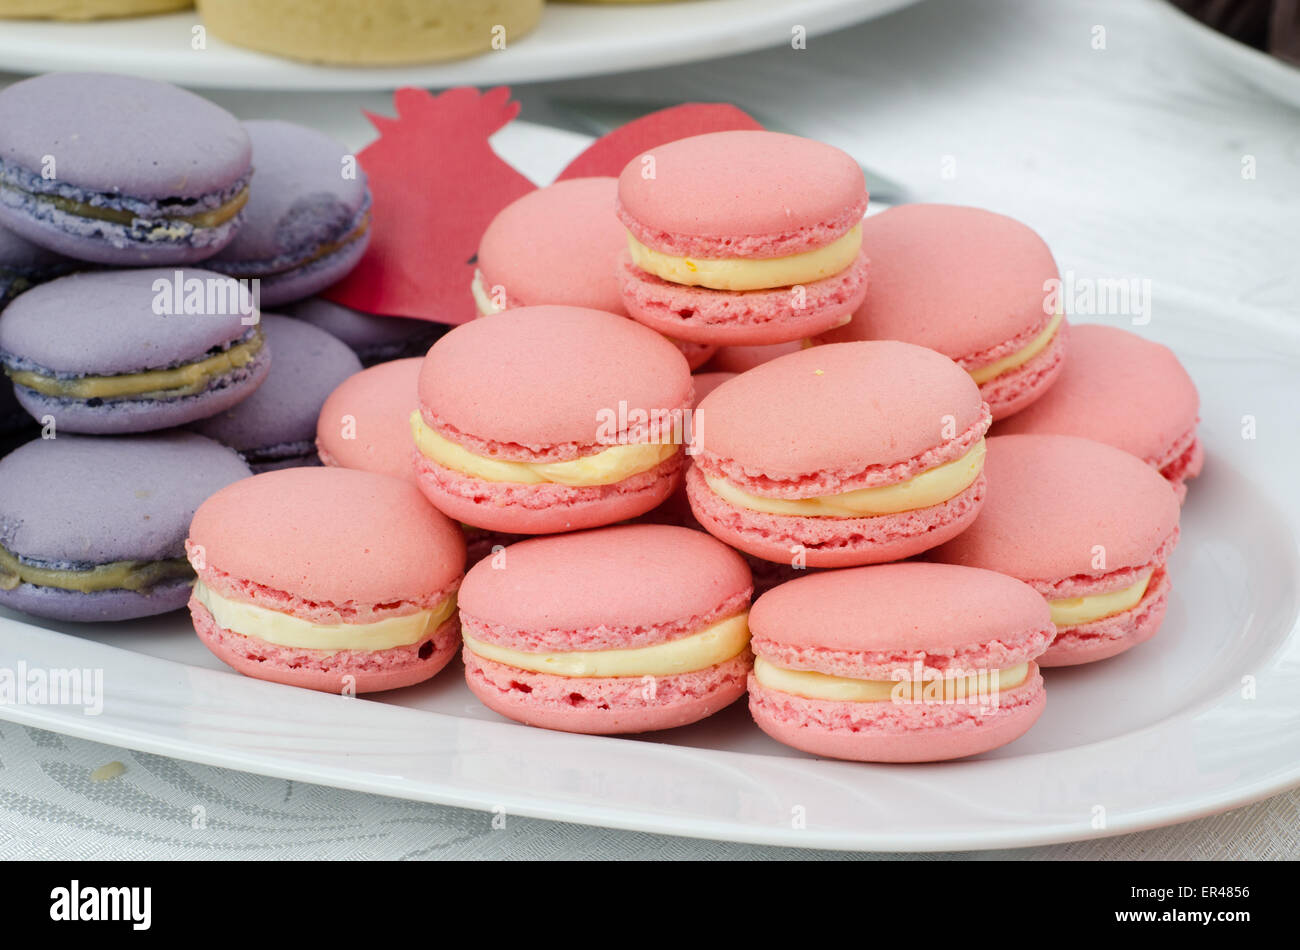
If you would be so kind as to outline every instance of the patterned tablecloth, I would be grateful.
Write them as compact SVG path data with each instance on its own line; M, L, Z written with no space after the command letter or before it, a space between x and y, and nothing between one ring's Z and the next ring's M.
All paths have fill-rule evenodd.
M1166 22L1154 0L931 0L890 17L811 42L806 50L779 49L687 67L516 89L528 118L540 117L546 96L732 100L789 128L839 145L911 189L919 199L986 205L1035 223L1060 258L1085 273L1141 273L1222 305L1294 314L1300 280L1294 259L1300 208L1300 116L1206 59ZM0 722L0 858L704 858L845 857L852 856L630 833L514 817L495 830L491 814L415 803L205 767ZM1300 789L1248 807L1169 828L1087 842L987 854L1018 858L1300 858ZM241 116L276 116L310 122L374 99L228 93L216 97ZM1259 168L1256 187L1243 187L1239 168L1247 155ZM1083 214L1076 199L1080 188L1090 196Z

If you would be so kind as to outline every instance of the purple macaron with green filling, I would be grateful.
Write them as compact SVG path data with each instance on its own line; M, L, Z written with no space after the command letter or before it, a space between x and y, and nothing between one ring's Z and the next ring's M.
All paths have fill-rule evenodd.
M310 296L340 280L359 262L369 242L371 198L365 173L346 146L319 132L285 121L259 120L243 123L252 144L255 170L244 221L233 241L207 263L209 267L236 277L260 279L260 301L269 308Z
M174 431L113 439L68 435L30 441L0 460L0 605L41 617L69 621L113 621L153 615L184 607L189 597L194 574L185 556L184 543L193 514L207 497L252 473L232 450L190 432Z
M252 150L248 135L235 117L206 99L166 83L115 74L63 72L22 80L0 91L0 224L37 244L76 259L120 266L193 263L216 254L234 238L242 219L252 173Z
M295 318L263 313L261 323L265 337L276 353L273 367L265 382L247 399L232 408L195 424L192 429L236 450L256 473L277 469L320 464L315 443L317 421L326 398L343 380L363 369L360 360L346 344L322 330Z
M0 318L0 363L14 383L17 400L35 419L53 422L56 431L101 434L150 431L185 424L228 409L253 392L267 375L271 360L249 292L233 279L202 270L148 269L78 273L34 287L10 303Z
M411 318L370 315L316 296L284 307L283 313L309 323L331 334L349 346L366 366L403 358L423 356L437 339L451 329L449 325Z
M17 295L33 286L66 274L83 265L64 256L32 243L6 228L0 228L0 308Z

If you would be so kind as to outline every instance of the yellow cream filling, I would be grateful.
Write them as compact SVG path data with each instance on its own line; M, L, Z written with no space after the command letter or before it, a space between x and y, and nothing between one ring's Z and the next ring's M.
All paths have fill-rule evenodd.
M1028 663L1008 668L980 671L964 677L939 678L916 681L881 681L854 679L815 672L790 670L772 664L761 657L755 657L754 673L757 682L766 687L806 698L842 702L875 702L892 701L925 702L955 702L986 695L1019 686L1028 676Z
M489 316L500 311L489 295L485 286L482 272L476 268L471 286L471 292L480 316Z
M969 374L976 383L981 385L1010 370L1017 368L1032 359L1048 346L1061 324L1064 316L1058 312L1040 333L1023 348L1003 358L986 365L969 371Z
M714 493L734 506L777 515L825 517L861 517L891 514L920 509L942 503L958 495L973 483L982 471L986 452L985 442L982 438L962 457L925 471L904 482L808 499L783 499L759 496L743 491L724 479L706 475L706 482Z
M731 659L743 651L749 643L748 611L720 621L692 635L649 647L555 653L533 653L514 650L483 642L462 633L466 647L481 658L519 669L568 677L621 677L666 676L703 670Z
M280 646L328 651L353 650L374 651L412 645L436 631L456 611L456 598L453 594L435 607L367 623L316 623L249 603L228 599L210 590L200 580L195 585L194 596L212 615L218 626L242 635L254 637Z
M173 368L105 376L85 376L65 379L25 370L15 370L5 366L5 371L15 383L47 395L76 399L119 398L157 393L172 397L182 397L204 391L212 378L231 372L246 365L263 347L264 339L260 326L249 340L233 345L226 350L198 361Z
M653 468L674 455L681 447L671 443L639 443L613 446L592 455L562 462L534 463L499 460L482 457L447 439L425 424L418 410L411 413L410 422L413 439L420 453L443 467L487 481L532 484L554 483L574 487L585 487L612 484Z
M86 593L114 589L143 591L165 581L193 576L193 571L184 557L151 561L132 560L103 563L81 570L50 568L30 565L21 561L9 551L0 546L0 590L11 590L23 583Z
M638 268L671 283L721 290L740 291L777 288L809 283L835 275L847 269L858 255L863 240L860 224L830 244L810 251L783 257L764 259L709 259L678 257L649 248L628 232L627 239L632 261Z
M55 195L29 193L38 200L51 204L62 211L82 217L126 225L130 225L137 220L156 221L170 224L185 223L197 228L215 228L234 218L249 200L250 191L247 186L231 199L214 209L187 216L171 216L161 215L155 219L148 219L129 211L101 207Z
M1130 610L1140 602L1146 591L1153 572L1147 571L1134 584L1116 591L1080 597L1054 600L1049 601L1052 622L1059 627L1079 625L1108 617Z

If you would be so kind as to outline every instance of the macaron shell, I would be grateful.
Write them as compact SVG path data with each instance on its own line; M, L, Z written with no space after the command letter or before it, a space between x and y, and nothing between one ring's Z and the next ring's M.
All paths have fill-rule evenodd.
M99 563L127 560L156 560L183 556L186 532L194 512L210 495L250 475L248 468L233 451L192 433L170 432L107 440L67 434L31 441L0 460L0 544L16 555L46 562Z
M598 420L624 402L629 408L669 410L686 406L692 393L689 368L678 348L655 332L614 314L574 307L542 306L514 309L478 319L453 329L429 350L419 384L420 405L427 420L434 417L472 439L508 444L522 451L541 450L569 443L587 447L596 443ZM508 380L500 376L502 366L509 366Z
M904 704L889 702L837 702L809 699L764 687L751 676L748 685L750 710L758 727L781 743L818 756L864 762L920 762L949 760L979 754L1007 744L1022 736L1036 722L1045 707L1046 695L1038 667L1031 664L1029 678L1017 688L1000 692L998 707L986 711L974 704Z
M802 339L778 344L739 346L727 346L719 348L703 369L709 372L720 372L741 373L783 355L796 352L804 348Z
M1073 329L1063 321L1045 349L1021 365L1005 372L980 385L981 396L988 404L994 420L1006 419L1032 405L1054 385L1067 362L1066 358Z
M326 692L339 693L349 690L358 693L370 693L408 686L425 681L441 671L453 658L460 646L459 625L455 616L445 622L427 639L411 646L379 651L339 651L332 653L279 646L256 638L244 636L219 627L203 605L192 599L189 603L195 628L200 640L216 656L239 673L254 678ZM425 644L430 644L428 656L421 657L420 653Z
M273 307L302 300L325 290L342 279L356 267L367 251L371 236L368 229L367 232L349 241L334 251L296 267L259 278L263 305Z
M741 556L705 533L684 528L660 525L627 525L548 538L528 539L505 549L502 563L483 562L471 569L460 588L459 603L467 624L487 624L522 636L508 644L518 649L602 649L649 645L677 636L694 634L725 605L746 609L752 584L749 570ZM598 635L599 644L583 638Z
M430 506L410 482L368 472L330 468L296 468L262 474L236 483L214 494L196 511L188 539L192 560L197 546L207 567L235 578L315 603L365 606L403 601L420 602L437 595L453 584L464 570L465 545L459 528Z
M192 578L182 578L141 592L119 589L86 593L49 587L21 584L11 590L0 590L0 606L39 617L69 622L111 622L135 619L167 613L184 607L191 594Z
M485 481L439 466L413 450L416 481L421 491L440 511L465 524L496 532L531 535L573 531L603 526L640 516L658 506L676 490L681 481L684 463L681 451L656 467L611 484L577 488L555 484L531 485Z
M930 350L898 342L863 342L802 350L762 364L719 387L699 404L699 447L705 457L733 460L743 469L776 480L797 481L825 471L860 472L871 467L910 461L946 442L980 424L985 409L975 382L950 360Z
M990 488L978 520L965 532L931 552L930 559L996 570L1027 581L1054 581L1077 576L1092 577L1149 564L1178 528L1179 506L1175 493L1157 472L1135 457L1111 446L1078 437L1050 435L1011 435L988 438L985 468ZM1104 550L1104 567L1096 560Z
M686 475L686 489L694 516L709 533L745 553L775 563L792 564L797 554L808 567L831 568L877 564L914 556L955 537L975 523L987 491L987 480L982 475L960 494L942 504L898 514L858 518L795 517L770 514L732 506L709 489L697 464L691 466Z
M485 230L479 245L477 263L487 287L501 285L514 306L559 304L583 307L625 315L616 270L616 261L626 246L626 232L614 211L619 183L612 177L568 179L526 194L501 210Z
M821 342L836 343L870 339L900 340L931 348L954 359L973 356L1047 324L1051 315L1044 305L1050 288L1044 284L1060 277L1049 248L1033 230L1014 219L982 209L940 204L906 204L870 216L863 221L863 248L872 265L871 290L850 324L822 335Z
M619 178L619 208L622 221L645 243L672 253L702 257L776 257L828 244L855 225L866 209L867 198L863 173L851 156L830 145L793 135L764 131L727 131L691 137L654 148L628 163Z
M625 309L637 321L675 339L720 345L773 345L814 336L846 322L868 293L869 261L861 253L850 266L838 274L799 286L737 292L674 284L636 268L625 254L620 261L620 278Z
M632 734L673 728L705 719L739 699L745 692L746 678L753 663L748 653L701 671L653 678L654 690L649 692L643 677L575 678L533 673L485 660L465 648L463 652L467 685L477 698L499 714L531 726L583 734Z
M1112 657L1146 641L1157 633L1167 612L1168 596L1171 586L1167 572L1160 568L1152 579L1141 601L1128 611L1085 624L1061 628L1051 646L1037 661L1044 667L1060 667L1094 662Z
M39 173L47 155L55 155L58 180L75 188L144 199L196 198L225 190L251 170L251 142L235 117L205 98L166 83L124 75L101 73L54 72L20 81L0 91L0 127L6 131L0 147L0 162Z
M245 453L296 443L313 444L321 408L331 392L342 382L362 369L359 358L343 343L322 330L293 318L264 313L261 317L262 329L275 355L273 369L262 386L238 404L197 424L196 431Z
M404 347L418 348L419 352L407 352L407 356L423 356L434 339L449 328L445 325L411 318L379 316L361 312L319 297L310 297L285 306L283 310L284 314L307 322L331 334L351 347L364 361L384 358L386 353L401 354Z
M376 472L407 480L416 478L409 419L417 404L417 386L423 360L418 357L380 364L349 377L336 388L325 401L317 422L316 443L323 464Z
M1009 576L992 571L936 563L910 562L821 573L798 579L768 592L755 603L749 617L755 652L782 666L866 679L886 679L875 671L823 669L816 657L830 653L855 653L868 655L883 668L903 666L920 657L939 670L955 661L970 668L1007 667L1035 657L1054 635L1047 603L1033 588ZM1028 657L1019 652L1024 642L1038 645ZM1049 632L1045 643L1039 634Z
M7 306L0 327L0 351L17 356L48 370L77 375L111 375L167 367L204 358L208 351L242 338L250 329L242 313L172 313L178 271L172 268L84 272L63 277L30 289ZM189 282L229 281L226 276L193 267L180 272L181 286ZM223 309L240 310L239 305Z
M273 265L281 258L298 256L341 237L356 224L356 217L369 203L366 173L357 165L354 176L345 175L347 159L354 158L346 146L327 135L307 127L278 120L255 120L242 123L250 141L256 172L251 184L244 222L234 240L212 259L212 265L220 271L231 265ZM274 273L284 268L272 266L268 273Z
M1000 424L994 434L1059 434L1088 438L1120 448L1159 468L1173 460L1171 453L1177 446L1186 452L1185 436L1196 428L1200 400L1194 383L1173 352L1166 347L1122 328L1097 325L1074 325L1071 329L1069 361L1051 390L1027 409Z

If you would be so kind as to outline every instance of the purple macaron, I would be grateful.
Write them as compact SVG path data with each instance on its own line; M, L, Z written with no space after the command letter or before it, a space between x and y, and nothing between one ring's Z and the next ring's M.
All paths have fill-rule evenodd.
M367 367L382 362L425 355L432 344L450 329L449 325L411 318L370 315L318 297L313 297L282 308L286 314L309 323L331 334L349 346Z
M232 240L240 225L252 170L251 143L241 124L228 112L195 94L164 83L122 75L91 73L52 73L20 81L0 91L0 223L33 242L76 259L120 266L192 263L214 255Z
M346 344L322 330L295 318L263 313L260 325L275 354L274 366L265 383L247 399L232 408L195 424L192 429L240 452L254 472L319 464L315 443L317 421L326 398L345 379L363 369L360 360Z
M82 265L64 256L32 243L6 228L0 228L0 308L18 294L31 287L71 272Z
M213 269L241 278L259 278L262 305L272 307L307 297L340 280L359 262L369 242L371 197L364 172L346 147L322 133L291 123L269 119L243 123L252 144L255 172L244 221L235 239L207 263Z
M13 381L18 400L36 420L52 418L56 431L102 434L149 431L185 424L229 408L250 394L266 377L271 358L247 290L231 278L201 270L148 269L78 273L41 284L11 302L0 318L0 363Z
M152 615L183 607L188 599L194 574L185 557L184 542L192 516L200 504L216 491L252 473L233 451L190 432L174 431L137 436L102 438L68 435L31 441L0 460L0 605L45 618L73 621L112 621Z

